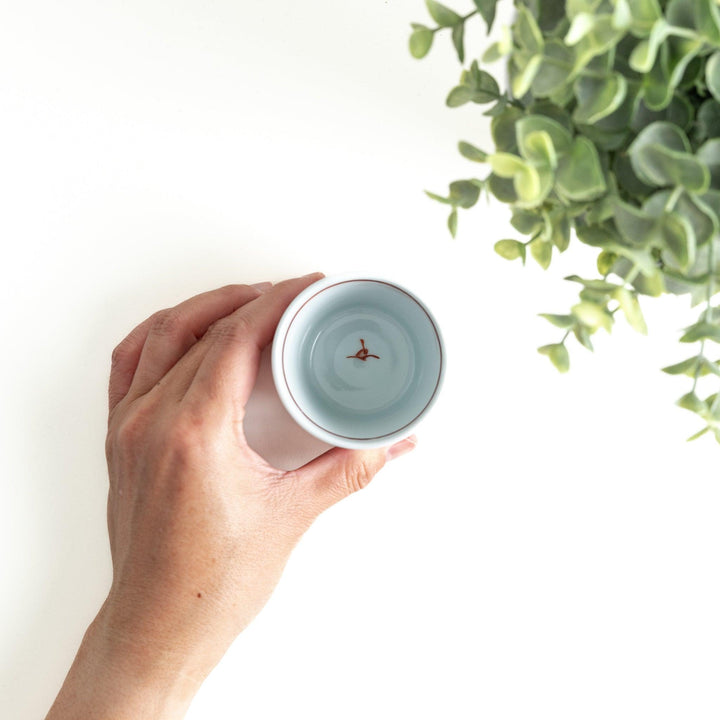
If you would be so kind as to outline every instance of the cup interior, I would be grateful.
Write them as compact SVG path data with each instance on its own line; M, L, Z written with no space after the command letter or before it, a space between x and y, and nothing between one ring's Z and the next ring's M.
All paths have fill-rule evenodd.
M337 282L321 288L291 312L282 341L280 382L284 384L295 410L314 426L340 440L359 441L379 441L401 432L416 422L433 401L439 388L443 366L442 342L435 322L423 304L407 291L389 282L359 279Z

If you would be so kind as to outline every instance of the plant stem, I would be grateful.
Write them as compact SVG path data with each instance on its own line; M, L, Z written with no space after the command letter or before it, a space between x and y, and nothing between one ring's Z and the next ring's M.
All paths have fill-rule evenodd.
M639 273L640 272L640 268L637 264L633 264L632 268L625 279L625 284L631 285Z
M478 14L478 10L476 10L469 13L469 14L465 16L461 16L460 21L464 23L465 21L471 17L476 14ZM433 33L437 32L439 30L443 29L450 26L448 26L442 25L444 26L440 26L430 29Z

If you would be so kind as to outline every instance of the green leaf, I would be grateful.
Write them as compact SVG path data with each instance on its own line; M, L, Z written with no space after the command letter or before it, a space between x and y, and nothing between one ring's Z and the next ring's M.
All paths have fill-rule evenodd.
M720 367L717 362L713 362L699 354L677 364L661 369L668 374L675 375L682 374L692 378L696 377L703 377L712 374L720 376Z
M708 89L712 95L716 100L720 100L720 51L719 51L712 54L708 60L705 69L705 78Z
M704 414L706 411L706 407L703 401L693 392L689 392L677 400L676 404L680 407L699 414Z
M439 195L426 190L425 189L425 194L430 198L438 202L445 204L453 204L450 198L445 198Z
M547 132L540 130L523 136L519 143L520 150L524 157L536 166L542 166L554 169L557 165L557 155L550 136Z
M598 256L596 263L599 274L605 275L609 274L617 259L617 255L611 251L603 250Z
M710 186L714 189L720 189L720 139L715 138L706 141L697 151L696 156L708 169L710 173Z
M480 189L477 184L470 181L461 180L452 182L449 187L450 191L449 197L453 205L466 209L475 205L479 197Z
M542 52L544 44L543 35L534 17L528 8L524 4L517 7L515 22L513 25L513 34L519 46L533 54L537 54Z
M569 355L564 343L557 343L543 346L538 348L538 353L548 356L555 367L562 373L567 372L569 368Z
M515 74L512 80L512 92L515 97L522 97L528 92L542 64L543 56L539 54L535 54L523 66L521 71Z
M422 26L416 26L416 28L410 36L409 43L409 48L412 56L418 59L425 57L431 48L433 42L434 34L429 28Z
M623 239L629 246L642 248L647 246L657 234L656 228L657 220L642 209L616 199L615 206L614 222Z
M558 122L546 116L537 114L532 114L523 117L516 122L515 127L518 147L522 150L525 145L527 137L532 134L538 132L546 133L550 138L554 149L557 155L564 155L571 149L572 143L572 136L568 130Z
M711 45L717 46L720 42L720 12L714 0L697 0L693 3L694 17L694 25Z
M560 253L564 252L568 248L570 241L571 227L569 218L565 214L553 217L552 222L552 227L551 240Z
M464 63L464 22L461 21L454 25L452 31L452 40L456 50L460 63Z
M468 86L457 86L451 90L446 99L446 105L452 108L461 106L471 101L473 97L473 91Z
M536 212L518 208L514 208L511 217L511 225L519 232L526 235L533 235L542 229L543 223L543 217Z
M480 14L484 20L487 26L487 32L490 33L493 25L496 13L496 8L497 0L474 0L474 3Z
M511 33L507 26L502 26L500 32L500 36L499 40L488 47L482 57L483 63L491 63L510 54L513 48L513 41Z
M461 16L456 13L452 10L441 4L435 0L426 0L426 6L431 16L440 27L450 27L461 21Z
M458 219L457 208L454 207L448 217L447 224L452 237L455 238L457 231L457 221Z
M681 362L662 368L662 372L672 375L678 375L682 374L690 377L694 376L699 360L699 356L694 356Z
M581 284L586 288L603 293L611 293L622 287L616 283L612 283L601 279L585 279L575 275L571 275L563 278L568 281L577 282Z
M655 122L640 132L628 149L633 170L642 181L650 185L661 186L669 186L682 185L692 192L703 193L708 189L710 180L709 170L693 155L686 135L676 126L668 122Z
M511 260L521 258L524 264L526 256L525 244L519 241L512 239L504 239L496 242L493 249L501 256L506 259Z
M689 221L683 216L677 213L666 213L662 218L660 226L664 246L674 257L682 269L686 270L695 261L695 237Z
M488 160L494 173L501 177L508 178L512 177L514 188L520 201L530 205L537 204L543 200L543 187L537 169L518 156L508 153L496 153L489 156ZM546 188L545 195L550 189Z
M650 34L655 23L658 19L662 18L662 11L657 0L627 0L630 8L632 19L631 31L638 37L645 37Z
M527 164L523 159L516 155L509 153L499 152L489 156L488 160L493 171L500 176L510 178L523 171L527 168Z
M588 12L579 12L572 20L568 31L563 39L566 45L571 46L575 45L586 36L594 29L596 22L594 15Z
M581 202L594 199L607 192L607 186L597 150L591 141L585 137L579 136L573 142L570 152L564 157L560 159L556 174L556 188L568 200Z
M588 330L584 325L578 324L573 328L573 333L576 338L580 344L587 348L588 350L593 351L593 347Z
M491 132L497 151L502 152L515 152L517 148L516 128L524 114L520 109L509 105L500 115L492 118L491 125Z
M625 31L614 26L612 16L603 14L597 16L593 27L575 46L575 66L572 74L583 72L595 58L600 58L617 45L619 41L624 35Z
M602 307L594 303L586 301L582 301L571 308L571 313L583 324L594 330L602 327L610 333L612 325L612 316Z
M571 81L576 60L574 50L556 39L546 39L544 51L539 69L533 80L531 88L534 97L548 97L561 90Z
M582 124L593 124L610 115L622 105L627 93L627 82L624 76L616 72L610 74L603 78L587 77L579 76L574 85L574 90L578 103L573 115L574 122Z
M446 100L446 104L451 107L456 107L469 102L484 104L495 101L501 97L499 87L495 79L488 73L479 69L476 59L472 64L470 70L462 73L459 86L452 89Z
M720 103L714 98L709 98L702 103L697 111L696 119L697 129L697 135L699 142L708 138L720 137Z
M618 29L628 30L633 23L632 10L627 0L616 0L615 7L612 17L613 26Z
M486 162L487 160L488 154L471 144L463 141L459 141L458 148L461 155L470 160L476 162Z
M656 60L659 48L671 32L671 27L664 18L659 18L654 22L649 37L637 44L630 56L629 61L630 67L637 72L643 74L650 72Z
M697 439L706 433L711 429L710 426L706 426L706 427L697 432L691 436L687 438L688 443L689 442Z
M711 340L720 344L720 326L712 324L702 321L688 327L679 342L689 343L704 340Z
M492 172L487 179L488 190L498 201L508 204L518 203L519 199L515 190L513 179L504 178L499 176Z
M529 244L529 245L532 256L543 269L547 269L551 263L552 255L552 243L538 239L536 239Z
M639 302L636 294L631 292L625 288L619 288L614 291L613 296L618 302L630 326L638 332L645 335L647 334L647 326L643 317Z
M576 319L571 315L550 314L546 313L540 313L539 316L544 318L550 322L553 325L561 329L569 329L575 325Z

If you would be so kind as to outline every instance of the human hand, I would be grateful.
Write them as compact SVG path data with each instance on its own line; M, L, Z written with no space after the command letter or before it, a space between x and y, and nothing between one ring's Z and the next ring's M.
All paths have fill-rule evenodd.
M388 448L362 451L334 448L295 471L282 471L271 466L246 444L243 429L244 408L254 385L262 349L271 342L278 321L292 299L322 274L259 286L230 285L192 298L171 309L160 311L135 328L113 353L109 392L109 417L106 450L109 471L108 524L114 577L107 599L89 629L48 720L67 718L182 718L196 690L230 645L268 600L296 543L320 513L349 494L366 486L387 460L414 448L414 437Z

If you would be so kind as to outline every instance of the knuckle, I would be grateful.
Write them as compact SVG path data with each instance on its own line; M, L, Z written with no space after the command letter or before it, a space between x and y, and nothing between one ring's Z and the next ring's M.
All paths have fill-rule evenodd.
M136 411L129 411L119 421L113 431L109 433L108 442L111 447L130 448L139 445L147 435L149 429L149 425L144 413Z
M171 308L158 312L151 326L151 332L156 335L161 336L169 336L178 334L182 331L185 319L182 312L175 308Z
M111 355L111 367L116 367L120 364L123 363L130 353L130 348L127 340L124 340L114 348Z
M345 475L346 487L349 494L359 491L367 487L376 473L376 468L368 460L362 459L355 463L350 467L346 469Z
M209 331L210 338L213 342L217 343L234 345L246 342L251 333L252 325L246 315L238 314L231 318L224 318L213 324Z

